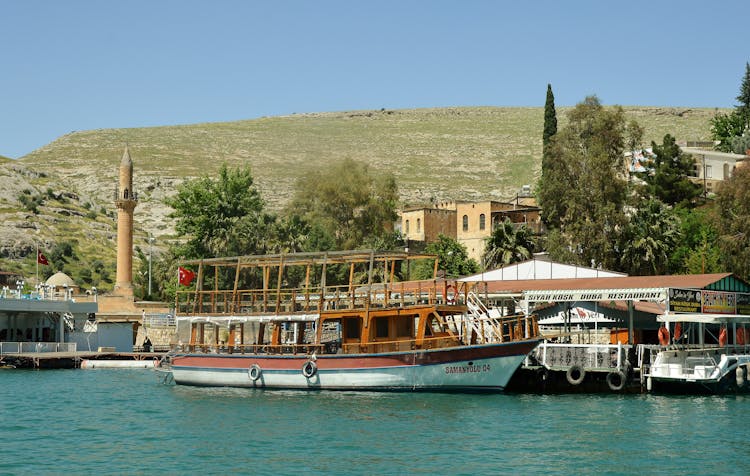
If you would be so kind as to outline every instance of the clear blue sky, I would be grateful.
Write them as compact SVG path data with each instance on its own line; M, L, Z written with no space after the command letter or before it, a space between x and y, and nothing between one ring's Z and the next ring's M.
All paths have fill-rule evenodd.
M547 82L552 84L558 106L573 105L593 93L605 104L702 107L733 107L750 53L747 35L750 4L747 0L710 1L418 1L414 0L330 1L188 1L184 0L72 1L0 0L0 155L18 158L73 130L151 126L235 120L294 113L366 109L485 105L496 106L543 106Z

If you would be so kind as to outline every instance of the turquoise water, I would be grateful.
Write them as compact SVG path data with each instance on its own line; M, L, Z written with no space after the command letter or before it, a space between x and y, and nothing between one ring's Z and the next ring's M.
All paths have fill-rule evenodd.
M750 474L750 397L672 397L645 395L493 395L350 393L195 388L162 385L153 370L1 370L0 474L468 474Z

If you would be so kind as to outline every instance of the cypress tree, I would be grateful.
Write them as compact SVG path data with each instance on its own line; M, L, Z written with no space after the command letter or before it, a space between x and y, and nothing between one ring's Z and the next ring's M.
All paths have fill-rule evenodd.
M737 106L737 110L744 119L746 127L750 125L750 63L746 63L746 70L740 89L740 94L735 98L741 103Z
M545 153L551 137L557 133L557 121L554 100L554 96L552 91L551 84L548 84L546 98L544 114L543 148Z

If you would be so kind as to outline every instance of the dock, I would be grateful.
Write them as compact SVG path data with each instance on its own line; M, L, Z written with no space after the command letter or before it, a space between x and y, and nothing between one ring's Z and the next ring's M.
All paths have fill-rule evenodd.
M79 368L82 360L147 360L162 359L166 352L137 352L64 351L60 352L37 352L3 353L0 357L0 368L47 369L68 369Z

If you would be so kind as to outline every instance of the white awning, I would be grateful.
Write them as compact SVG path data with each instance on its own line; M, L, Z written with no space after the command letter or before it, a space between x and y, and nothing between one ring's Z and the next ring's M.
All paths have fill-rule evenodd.
M750 323L750 316L746 315L728 314L701 314L681 313L679 314L666 314L657 316L657 322L669 323L680 322L689 322L709 324L728 324L733 323L742 324L746 324Z

